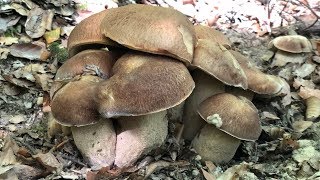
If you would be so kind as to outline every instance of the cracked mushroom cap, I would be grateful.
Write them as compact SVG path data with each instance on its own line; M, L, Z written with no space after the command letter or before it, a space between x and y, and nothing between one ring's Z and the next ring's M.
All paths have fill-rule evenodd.
M191 93L195 86L194 82L188 70L184 65L184 64L171 58L162 56L136 52L129 52L118 59L113 68L113 76L109 79L99 84L97 91L96 101L99 106L99 112L107 118L123 116L139 116L153 113L168 109L177 105L184 101Z
M225 93L220 93L212 96L205 100L199 105L198 112L199 114L207 123L215 125L217 128L227 133L228 134L241 140L253 141L257 140L260 135L261 131L261 127L258 114L258 111L254 105L250 101L243 97L239 96L238 97L231 94Z
M102 20L104 17L108 12L108 10L105 10L90 16L82 21L78 24L77 24L70 34L68 41L67 47L68 49L69 57L71 57L80 52L86 49L97 49L101 48L106 47L106 45L116 46L116 43L105 37L102 33L100 29L100 25Z
M185 15L171 8L166 8L157 6L153 6L137 4L130 5L124 6L117 8L108 10L108 11L101 24L102 33L108 38L118 43L131 49L157 54L167 55L178 59L187 64L191 63L193 56L194 47L196 40L194 29L192 24Z
M211 28L207 26L200 25L196 25L194 26L197 38L198 39L205 39L209 40L213 42L217 42L221 44L228 49L230 49L232 44L230 40L221 32L212 28Z
M96 75L104 79L108 78L110 77L112 67L116 59L120 57L121 53L119 52L100 50L86 50L77 54L66 61L57 71L55 76L55 80L51 88L50 93L50 97L52 98L57 90L61 88L65 84L70 81L77 76L85 74L89 74Z
M298 35L288 35L286 36L281 36L276 38L269 42L268 46L271 50L271 48L275 47L280 50L293 53L312 52L312 46L310 42L306 37Z
M99 115L98 108L94 100L95 89L98 82L102 80L101 78L94 76L89 75L87 76L82 76L79 80L75 80L66 84L56 92L54 97L51 103L51 107L52 113L55 118L57 122L65 126L82 126L91 124L96 123L99 119Z
M246 90L248 85L247 82L247 78L244 72L238 62L233 56L225 47L218 43L205 39L199 39L195 50L194 59L192 65L200 69L219 80L224 83L231 86L240 87Z
M272 75L266 74L262 72L250 63L249 59L240 53L236 51L230 50L230 51L235 58L237 60L244 71L248 79L248 89L249 89L256 93L261 94L275 95L282 91L281 90L286 88L288 84L285 81L278 77Z

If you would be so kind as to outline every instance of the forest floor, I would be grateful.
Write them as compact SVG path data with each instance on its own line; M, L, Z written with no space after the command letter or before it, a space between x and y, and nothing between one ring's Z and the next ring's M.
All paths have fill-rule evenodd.
M284 78L291 85L291 93L288 98L254 96L253 102L258 109L263 129L261 136L256 142L242 142L232 161L226 164L216 165L211 162L202 162L200 157L190 146L190 142L182 142L179 147L169 138L156 156L146 156L133 168L124 173L107 170L94 171L84 162L71 137L60 134L50 137L47 132L47 123L50 116L50 101L49 92L56 70L67 59L66 48L67 38L74 26L86 17L103 9L116 7L134 2L126 1L97 0L93 2L83 0L67 1L56 1L8 0L0 4L0 116L0 179L115 179L207 179L320 179L320 126L319 117L311 120L306 118L306 99L311 96L320 97L320 25L318 21L320 14L320 2L316 0L300 0L284 1L276 0L266 1L242 0L238 1L226 0L211 1L207 0L188 1L162 0L146 0L142 3L174 8L186 14L194 24L203 24L211 26L225 33L233 43L233 47L249 57L261 71ZM304 36L310 40L313 46L313 52L296 54L289 57L298 61L279 62L276 58L277 53L268 49L268 43L276 37L294 33ZM40 17L37 21L31 18L30 14Z

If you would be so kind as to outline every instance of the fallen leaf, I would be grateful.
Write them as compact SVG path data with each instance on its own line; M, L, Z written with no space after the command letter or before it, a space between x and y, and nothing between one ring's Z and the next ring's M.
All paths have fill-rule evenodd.
M22 16L12 15L10 16L4 17L0 17L0 34L6 32L8 28L17 24L21 17Z
M300 89L298 93L298 94L301 98L306 99L312 96L314 96L320 99L320 90L318 89L314 89L306 87L300 87Z
M301 78L295 78L293 83L293 87L296 89L298 89L302 86L303 87L305 87L313 89L315 88L315 84L311 81L309 80L305 80Z
M3 5L1 6L1 10L14 10L18 13L23 16L27 16L29 11L29 10L22 5L22 4L15 3L11 3L9 4Z
M10 51L8 48L0 48L0 59L7 59L7 57Z
M261 114L261 119L268 120L280 120L280 118L274 114L266 111L263 111Z
M43 60L41 61L47 60L50 55L50 53L46 48L44 43L38 42L32 42L34 43L29 43L15 44L11 46L10 47L10 54L16 57L27 58L25 59L34 60Z
M62 168L62 165L51 152L45 153L41 153L41 152L34 155L33 154L33 158L34 158L40 163L48 170L52 172L53 171L58 170Z
M35 80L36 80L36 84L40 86L42 89L43 90L49 92L50 90L50 85L53 81L53 75L47 74L34 74Z
M15 157L15 152L17 152L19 148L15 141L9 136L6 136L5 140L4 138L4 146L0 152L0 167L3 166L9 165L13 165L17 163L16 156Z
M18 38L16 37L0 37L0 46L6 45L10 45L18 43Z
M11 75L2 75L3 78L7 81L15 85L20 87L29 88L33 86L35 85L32 82L28 81L29 80L15 78Z
M212 171L213 173L216 168L216 166L214 165L212 161L205 161L205 164L211 174Z
M44 35L45 41L46 39L47 44L49 44L59 39L60 38L60 34L61 28L57 28L53 30L45 33Z
M311 121L297 121L293 122L292 126L295 131L301 133L305 131L307 129L312 126L313 122Z
M44 10L38 7L33 9L32 9L28 15L25 25L26 33L32 38L38 38L44 35L46 29L51 30L52 22L54 14L55 13L51 10Z
M185 166L189 165L189 162L185 161L169 162L161 160L150 164L146 167L145 174L145 178L149 177L151 174L157 170L165 168L171 166Z
M204 176L206 180L216 180L215 176L213 175L201 168L203 175Z
M15 115L17 116L13 116L13 117L9 119L9 122L14 124L18 124L22 122L26 121L26 120L25 116L21 115Z

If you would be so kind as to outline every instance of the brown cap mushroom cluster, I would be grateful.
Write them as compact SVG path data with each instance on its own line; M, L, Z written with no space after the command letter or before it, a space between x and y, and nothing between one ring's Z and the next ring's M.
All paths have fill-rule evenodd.
M226 85L252 90L257 93L276 95L286 86L286 82L274 76L265 74L253 67L247 60L231 50L231 42L220 32L201 25L195 26L182 14L174 9L136 4L113 9L109 9L89 17L77 25L70 35L68 43L68 50L70 58L58 70L50 93L52 99L51 106L53 115L58 123L71 127L75 143L85 159L93 168L112 167L125 168L133 165L141 157L163 144L168 134L168 112L177 111L182 115L185 129L183 133L184 139L193 140L193 145L200 155L215 162L227 162L232 158L241 140L256 140L259 136L261 129L257 112L253 104L248 100L240 96L236 96L225 92ZM228 144L222 144L216 145L217 140ZM223 153L229 154L221 157ZM223 151L230 148L228 152Z

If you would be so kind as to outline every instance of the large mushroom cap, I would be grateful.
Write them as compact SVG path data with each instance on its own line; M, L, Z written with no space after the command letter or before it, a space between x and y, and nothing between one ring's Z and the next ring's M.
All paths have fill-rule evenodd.
M109 11L104 18L101 24L101 30L105 36L122 45L132 49L157 54L167 55L178 59L188 64L192 61L193 55L193 51L196 40L193 24L188 19L188 18L178 11L173 9L155 6L150 6L138 4L134 4L108 10Z
M115 45L116 43L105 37L102 33L100 29L100 25L102 20L104 17L108 12L108 10L104 10L85 19L78 24L72 31L69 37L67 46L68 48L69 58L85 49L95 49L104 47L107 45Z
M241 67L237 61L233 56L225 47L218 43L205 39L199 39L195 50L194 59L192 65L202 70L207 73L226 84L237 87L242 87L243 89L247 89L247 78L244 72Z
M57 91L65 84L73 79L74 77L85 74L89 74L96 75L104 79L110 77L112 67L114 63L121 53L102 50L85 50L72 57L65 62L57 71L55 76L55 80L51 88L50 93L51 99Z
M230 51L235 58L237 60L244 71L248 79L248 89L249 89L256 93L261 94L275 95L281 91L281 90L287 86L287 83L280 78L275 76L266 74L262 72L251 64L247 57L244 56L240 53L236 51L230 50Z
M238 97L231 94L225 93L220 93L222 94L217 94L210 97L204 101L199 105L198 112L201 117L210 124L214 124L219 129L241 140L245 140L252 141L257 140L260 135L261 131L261 127L258 114L258 111L254 105L250 101L245 98L240 96Z
M289 35L287 36L281 36L276 38L271 41L270 42L268 46L270 48L275 47L278 49L289 52L294 53L311 52L312 50L312 46L310 42L306 37L298 35Z
M57 91L51 103L52 114L59 123L66 126L81 126L96 123L99 119L99 115L96 104L94 100L95 88L97 84L101 79L101 78L94 76L82 76L80 80L70 82Z
M148 114L158 112L176 106L186 99L191 93L195 86L191 76L184 64L171 58L162 56L134 52L130 52L118 59L113 68L114 76L98 85L97 92L97 102L99 105L99 112L106 117L129 116L135 116Z
M194 26L195 30L197 39L205 39L222 44L225 47L229 49L230 48L232 43L231 42L223 33L219 31L214 29L207 26L200 25L196 25Z

